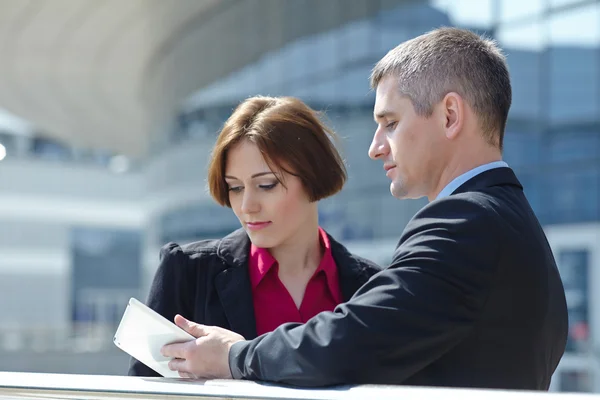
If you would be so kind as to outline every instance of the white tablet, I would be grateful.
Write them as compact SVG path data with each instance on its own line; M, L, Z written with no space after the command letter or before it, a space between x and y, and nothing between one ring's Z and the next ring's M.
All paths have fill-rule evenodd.
M168 362L172 359L161 355L160 350L165 344L195 340L195 338L135 298L131 298L116 332L113 340L116 346L158 373L165 377L179 377L178 372L168 369Z

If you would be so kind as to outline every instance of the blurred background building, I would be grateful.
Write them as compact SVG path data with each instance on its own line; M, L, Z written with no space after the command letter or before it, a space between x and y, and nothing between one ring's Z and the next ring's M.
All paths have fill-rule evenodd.
M205 191L207 157L219 128L239 101L254 94L297 96L325 113L326 121L340 133L351 179L342 193L321 203L321 224L352 250L385 265L406 223L426 201L395 201L380 165L368 159L367 151L375 126L371 116L374 98L367 81L371 67L389 50L403 41L442 25L465 27L497 39L507 56L513 83L513 100L505 141L505 160L515 169L554 249L567 291L571 324L568 352L554 378L553 391L600 391L600 0L445 0L431 1L387 0L6 0L0 3L0 107L5 110L0 116L0 370L42 372L125 374L128 358L111 344L112 334L130 296L144 299L158 262L158 248L168 241L184 242L223 235L240 226L230 210L215 205Z

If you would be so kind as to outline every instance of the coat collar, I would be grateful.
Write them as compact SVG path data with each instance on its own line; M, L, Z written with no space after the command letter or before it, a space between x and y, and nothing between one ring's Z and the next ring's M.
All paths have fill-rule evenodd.
M248 268L248 262L251 242L245 231L241 228L222 238L218 246L217 254L224 264L226 269L217 274L215 283L220 300L230 325L231 329L239 333L247 339L254 339L257 335L251 285ZM339 280L343 301L348 301L360 287L369 280L370 275L363 261L354 256L341 244L327 234L330 243L332 255L338 269Z
M522 190L523 188L512 169L508 167L499 167L501 168L496 168L483 172L468 180L456 189L452 194L464 193L488 187L497 186L510 185L515 186Z
M328 233L328 237L330 242L332 254L337 266L340 283L340 287L344 302L348 301L355 293L358 289L368 281L371 275L367 269L365 262L361 260L352 254L340 243L335 240Z
M217 254L225 266L224 270L217 274L215 281L216 288L231 329L240 334L247 340L253 339L257 336L251 284L247 266L250 246L250 240L243 229L238 229L225 237L221 240L217 249Z

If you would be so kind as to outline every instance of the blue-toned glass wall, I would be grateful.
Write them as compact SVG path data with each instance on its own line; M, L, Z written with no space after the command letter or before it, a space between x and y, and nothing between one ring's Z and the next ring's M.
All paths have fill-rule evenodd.
M499 23L496 31L498 40L506 48L513 81L514 99L506 135L506 158L520 175L533 206L543 224L559 224L600 220L600 3L596 1L564 1L552 0L546 3L540 2L527 3L529 8L521 9L508 0L500 2Z
M345 226L349 238L369 238L391 235L401 230L402 220L386 229L385 220L372 215L406 208L406 205L395 207L387 192L384 179L376 172L379 166L366 158L366 151L374 126L370 119L373 95L369 90L367 78L371 67L385 52L404 40L441 25L464 26L495 37L507 54L514 87L514 99L506 135L506 159L517 171L535 210L544 224L588 221L600 219L600 140L598 125L600 98L600 3L596 1L530 1L524 6L515 0L489 1L441 1L425 2L405 1L365 19L353 21L323 33L302 37L263 57L234 74L201 90L186 103L176 134L179 138L200 133L214 133L239 100L252 94L291 95L299 97L316 107L325 110L332 124L344 138L344 150L349 163L351 178L346 191L335 199L337 203L348 200L347 211L325 202L323 209L336 208L335 215L352 215L352 228ZM298 21L310 22L310 10L298 8ZM372 7L381 7L381 3L374 2Z

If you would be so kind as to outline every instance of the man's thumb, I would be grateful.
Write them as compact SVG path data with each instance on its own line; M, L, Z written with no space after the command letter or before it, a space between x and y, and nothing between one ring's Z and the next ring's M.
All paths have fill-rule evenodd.
M197 338L207 335L205 331L204 326L193 322L188 320L181 315L177 314L175 317L175 324L193 336Z

